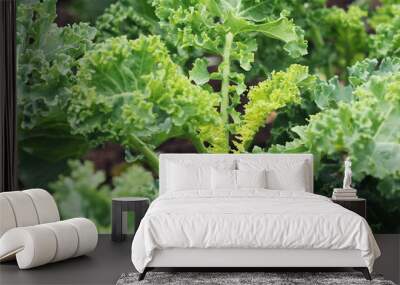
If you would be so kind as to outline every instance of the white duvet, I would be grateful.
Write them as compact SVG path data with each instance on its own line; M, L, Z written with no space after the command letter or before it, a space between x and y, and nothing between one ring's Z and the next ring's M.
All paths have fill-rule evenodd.
M327 198L319 195L304 192L248 189L248 191L220 192L219 195L186 191L178 193L174 192L162 195L153 202L145 216L141 222L132 244L132 261L136 269L141 273L151 260L155 249L176 248L260 248L343 249L359 249L367 267L372 271L374 260L381 254L367 222L360 216L334 203Z

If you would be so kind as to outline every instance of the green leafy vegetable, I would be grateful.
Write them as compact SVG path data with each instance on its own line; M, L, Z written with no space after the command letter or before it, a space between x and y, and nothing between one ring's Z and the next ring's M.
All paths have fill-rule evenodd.
M290 64L297 63L309 66L311 72L315 72L327 79L337 74L341 80L346 79L346 70L347 66L365 58L368 54L368 32L366 22L367 12L357 4L349 5L346 10L335 6L327 7L325 0L286 0L284 1L265 1L268 8L264 9L265 13L269 13L269 18L276 18L283 10L287 12L287 16L291 18L297 26L301 27L304 32L304 38L309 43L308 56L295 59L286 56L284 49L277 42L265 37L257 36L257 42L258 48L255 56L257 64L253 70L248 74L247 78L251 80L259 77L264 78L268 76L270 72L280 70L286 69Z
M104 171L96 171L92 162L88 161L81 162L77 160L71 160L67 163L71 172L67 175L60 175L56 181L52 182L49 186L57 202L61 215L65 219L82 216L90 219L97 225L99 232L109 232L111 220L111 202L113 197L128 197L137 196L146 197L153 199L156 193L154 180L151 174L140 166L135 164L128 167L120 176L114 177L113 182L115 186L113 190L107 185L104 184L106 179Z
M346 79L346 68L360 60L364 59L367 55L368 51L368 36L363 19L367 16L367 12L354 5L350 5L347 11L343 9L335 7L328 9L321 10L319 19L322 23L314 23L319 30L321 36L321 41L317 47L317 51L311 54L311 60L316 67L320 70L328 77L338 75L342 79Z
M229 149L230 134L234 127L229 125L230 118L237 124L240 117L235 108L241 99L237 96L244 92L244 76L232 70L232 62L237 62L243 70L249 71L254 60L254 56L257 46L254 35L259 34L283 42L284 48L291 57L298 57L306 54L307 44L303 37L303 31L298 27L282 13L279 17L271 18L268 12L268 1L255 2L251 1L226 1L210 0L181 2L179 1L155 0L156 14L159 18L161 27L165 32L166 39L175 45L184 48L195 48L222 57L222 61L218 68L217 75L221 79L220 102L220 111L225 130L223 136L220 140L225 140L225 146L221 149ZM195 71L199 71L199 60L195 65ZM237 84L234 88L230 86L231 80ZM236 95L230 95L231 91L235 91ZM201 73L204 76L204 66Z
M202 59L196 59L196 60L191 71L189 73L191 81L192 80L198 85L202 85L208 82L210 78L210 75L207 68L208 64L206 60Z
M353 163L353 174L357 182L367 175L383 179L387 177L397 177L400 172L399 158L400 142L400 125L398 121L400 117L400 78L399 74L400 62L398 58L384 60L379 67L371 71L370 67L371 61L362 62L350 69L350 75L357 84L353 92L354 100L349 103L339 102L337 108L325 110L310 117L309 125L293 128L299 137L285 146L273 146L270 151L277 152L310 151L318 158L328 157L339 153L351 155ZM363 71L361 67L368 67Z
M319 80L318 84L316 84L312 94L312 98L316 104L321 110L329 108L335 108L339 102L350 102L354 99L352 94L353 88L350 86L343 86L339 81L338 77L336 76L327 81Z
M231 1L206 0L202 1L189 1L183 2L177 1L155 0L156 15L160 18L161 27L166 30L166 38L177 46L181 46L182 48L195 47L213 54L223 55L226 44L226 35L231 32L233 39L228 51L232 60L239 60L241 67L245 70L249 70L254 57L254 53L256 49L256 44L254 40L254 33L260 33L265 36L285 42L285 49L292 57L298 57L305 54L307 46L303 38L303 32L283 15L275 19L269 19L268 10L264 9L268 6L268 1L262 1L258 2L248 1L243 2Z
M399 226L392 222L390 216L399 216L400 208L395 205L400 199L399 183L400 179L399 153L400 149L400 75L400 58L387 58L378 65L378 61L367 59L357 64L349 69L349 75L352 86L343 87L352 91L353 99L349 102L343 100L316 114L310 116L308 125L294 127L293 130L298 137L284 145L275 145L270 148L270 152L313 152L316 165L315 169L317 177L316 186L317 192L329 195L333 187L338 187L342 178L340 166L345 156L351 155L354 181L361 197L367 197L372 204L368 214L369 220L375 230L381 232L398 232ZM388 222L382 222L382 217L388 217Z
M262 82L257 86L252 88L248 93L249 103L245 105L245 113L243 117L243 122L237 131L238 135L239 143L236 143L236 147L242 152L246 150L259 128L265 125L268 115L272 112L284 106L289 103L300 103L301 86L306 86L312 82L313 78L309 76L307 67L296 65L291 65L286 72L280 72L272 73L271 79Z
M368 22L375 30L379 25L384 24L390 24L393 20L395 18L399 16L400 10L400 3L396 0L382 0L378 1L380 2L378 6L373 12Z
M114 177L113 182L114 186L114 190L112 192L112 197L127 197L131 196L140 197L146 197L152 200L155 199L158 194L153 176L152 176L151 172L146 171L143 167L137 164L133 164L127 168L120 176Z
M98 40L103 40L110 37L115 37L123 35L127 36L130 39L135 39L142 35L156 34L158 27L158 20L154 13L154 10L149 0L121 0L109 6L100 17L96 20L96 26L99 31Z
M370 49L371 56L382 58L390 56L400 56L400 3L397 7L397 14L393 16L391 20L376 26L376 34L371 35L371 39L370 44L371 48Z
M80 158L93 146L111 141L125 146L126 161L146 164L156 175L158 171L157 151L165 151L165 143L176 138L190 141L198 152L262 152L269 148L274 152L311 152L315 155L317 179L315 183L317 193L328 195L341 179L342 157L349 155L353 158L355 183L361 195L369 200L369 221L375 230L383 232L400 230L391 217L400 214L399 139L399 18L400 4L395 0L381 0L377 7L361 0L341 9L323 0L257 0L253 1L221 0L122 0L110 5L101 17L95 18L112 0L101 0L94 15L91 10L78 15L76 8L89 4L87 0L64 3L75 20L86 19L96 24L97 29L83 23L59 27L54 23L56 16L56 0L20 1L17 20L18 85L20 169L20 182L23 187L44 187L60 173L66 173L67 159ZM79 214L93 218L103 231L109 227L110 197L121 195L143 195L151 198L156 195L154 180L148 172L135 163L112 181L105 179L105 173L95 171L91 163L70 161L71 176L61 176L52 189L62 205L62 211L68 217Z
M60 175L58 180L49 184L50 189L53 193L62 217L62 218L67 219L81 216L89 218L98 226L101 231L110 225L111 196L110 189L107 185L103 185L105 181L105 176L104 172L95 170L92 162L86 161L82 163L77 160L72 160L68 162L70 170L70 176Z
M91 46L96 30L85 23L60 28L53 22L56 17L56 0L46 0L48 1L24 5L19 5L17 19L17 28L18 76L19 105L23 128L32 128L40 117L46 116L53 111L58 112L65 107L68 99L66 88L74 83L77 61Z
M186 137L193 140L200 151L204 151L203 140L213 144L213 136L203 134L202 130L208 126L218 122L219 117L215 107L218 103L218 96L194 85L182 74L178 66L172 62L165 47L158 37L142 37L134 41L128 40L124 37L113 38L95 46L80 62L77 83L74 87L69 109L71 125L76 132L85 135L95 144L101 143L105 141L117 141L145 157L147 162L154 172L158 173L158 160L153 151L159 145L166 140L173 137Z
M92 45L92 41L97 30L84 23L59 28L54 22L56 15L56 0L47 0L42 2L34 1L19 5L17 11L17 59L18 63L17 76L19 120L18 143L21 162L19 167L20 181L23 187L45 187L47 183L66 167L66 158L79 157L89 148L83 136L72 135L65 111L69 98L67 89L74 84L77 65L77 61Z

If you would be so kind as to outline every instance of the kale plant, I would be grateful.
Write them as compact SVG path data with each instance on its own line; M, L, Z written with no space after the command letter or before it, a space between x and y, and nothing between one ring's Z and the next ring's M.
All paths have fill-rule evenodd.
M380 59L386 57L391 56L391 57L395 56L400 57L400 3L395 1L383 1L383 5L378 8L375 13L372 17L370 21L371 26L375 29L375 34L371 34L370 45L370 51L371 55Z
M112 141L126 148L126 160L139 160L157 176L158 170L158 153L165 143L175 138L190 141L198 153L276 152L312 152L316 162L316 192L327 195L339 184L343 157L352 156L356 186L360 191L360 195L369 199L369 219L375 230L382 232L400 231L393 217L400 214L399 141L399 56L400 48L399 3L394 0L383 0L377 8L355 2L346 8L328 7L325 0L262 0L258 1L244 0L122 0L110 5L96 21L95 27L82 23L59 27L54 22L56 15L56 0L24 1L18 6L17 31L19 114L20 180L24 186L46 186L48 182L64 171L69 158L80 158L91 148ZM71 176L63 176L52 186L56 195L66 195L66 201L78 195L85 206L79 207L84 214L100 221L109 210L106 201L110 195L126 195L140 177L147 181L135 190L140 195L155 196L154 182L149 172L136 165L113 181L114 187L105 183L104 175L98 174L89 163L70 162ZM257 139L261 129L264 133L264 143Z
M344 157L348 155L352 158L353 177L359 188L361 195L372 195L365 190L375 191L374 195L380 195L379 200L387 200L392 206L389 211L396 215L400 214L400 209L396 204L400 199L400 163L400 58L386 58L379 65L376 59L366 59L349 68L349 80L351 84L346 87L347 94L351 96L352 100L341 100L333 97L335 104L310 117L307 125L294 127L293 131L299 136L284 145L274 145L268 151L281 153L288 152L309 152L314 154L316 168L317 180L326 179L326 165L336 165L336 169L330 169L330 175L335 174L331 179L325 180L324 186L331 189L340 185L340 164ZM371 221L378 226L383 222L376 217Z
M96 23L96 27L98 30L98 41L105 40L106 38L124 35L131 39L135 39L142 35L156 34L158 29L158 20L155 15L154 10L149 0L143 0L139 1L135 0L121 0L111 4L97 20Z
M42 2L31 1L26 4L19 4L17 11L17 72L19 131L18 136L19 143L20 177L23 187L45 187L47 183L66 168L66 159L79 157L87 151L89 146L84 136L72 134L65 110L69 102L69 88L75 84L75 78L78 61L91 46L97 30L84 23L75 24L64 27L58 27L54 22L56 15L56 0L47 0Z
M158 160L154 151L162 143L171 138L178 137L190 139L199 152L219 152L246 151L258 129L265 124L265 120L270 112L279 108L290 102L300 102L301 88L307 88L312 81L305 66L293 65L285 71L272 74L270 78L250 90L247 96L249 100L243 115L235 109L247 88L244 81L244 73L251 69L257 45L254 36L259 34L282 42L289 56L298 57L305 54L307 45L303 37L303 31L283 14L274 19L263 13L266 2L241 1L154 1L155 11L160 20L160 28L166 36L166 41L184 50L194 48L222 58L217 71L209 73L207 58L197 58L187 78L178 64L174 63L163 40L156 36L142 36L135 40L130 40L125 37L111 38L94 46L79 62L77 78L77 83L72 89L71 103L68 110L74 132L84 135L96 145L105 141L116 141L135 153L144 157L144 160L154 172L158 173ZM207 84L211 78L220 80L221 88L216 92Z
M151 173L147 171L141 166L136 164L128 165L121 175L113 177L114 189L105 183L106 178L104 172L100 170L95 170L93 163L89 161L69 160L68 162L69 170L67 174L59 175L57 180L53 181L49 185L50 190L53 194L60 210L61 215L63 219L73 218L79 216L90 218L96 225L100 232L109 232L111 224L111 202L113 197L139 196L154 199L156 194L156 189L155 182Z

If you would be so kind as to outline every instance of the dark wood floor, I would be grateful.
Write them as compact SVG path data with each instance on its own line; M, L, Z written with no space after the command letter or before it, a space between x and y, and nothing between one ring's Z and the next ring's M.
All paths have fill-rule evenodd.
M127 238L124 242L118 243L112 242L109 235L100 235L98 245L95 251L87 256L83 256L27 270L19 270L15 262L4 263L0 265L0 285L6 285L27 284L31 285L48 284L115 284L122 273L135 271L130 258L130 250L132 238Z
M96 250L87 256L80 257L28 270L19 270L15 262L4 263L0 265L0 285L29 284L35 285L44 284L115 284L121 274L125 272L133 272L134 268L131 262L130 255L131 238L127 238L124 242L118 243L112 242L109 235L101 235ZM400 235L377 235L376 238L382 253L382 257L377 260L375 266L375 272L383 274L385 278L393 281L396 283L400 283Z

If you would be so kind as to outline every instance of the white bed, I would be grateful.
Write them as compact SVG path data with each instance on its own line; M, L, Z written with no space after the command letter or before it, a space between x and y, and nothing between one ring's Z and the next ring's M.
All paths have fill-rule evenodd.
M350 267L361 268L367 279L380 252L367 222L360 216L331 202L328 198L313 194L313 166L312 155L306 154L234 154L161 154L160 159L160 196L153 202L141 223L132 243L132 261L137 270L142 273L141 279L149 268L160 267L334 267ZM176 164L192 167L209 167L220 168L221 164L236 169L243 169L242 173L256 173L257 168L269 169L268 180L277 190L253 188L215 190L205 189L187 189L183 185L180 191L174 191L171 180L189 180L188 175L183 168L178 176L167 169ZM199 176L192 184L201 183L203 178ZM283 190L278 187L294 188ZM302 168L299 173L299 164Z

